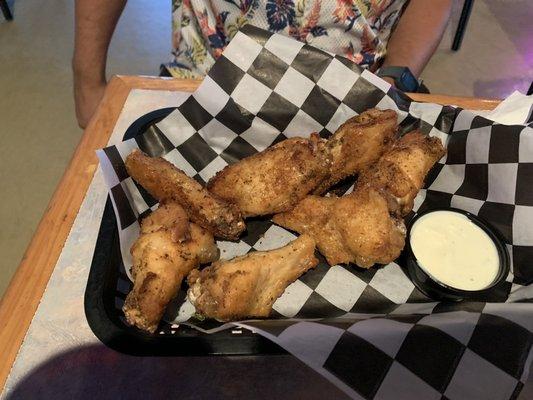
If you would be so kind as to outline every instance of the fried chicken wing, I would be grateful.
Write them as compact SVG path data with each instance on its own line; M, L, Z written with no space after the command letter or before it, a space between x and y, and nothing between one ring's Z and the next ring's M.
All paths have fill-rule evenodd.
M342 238L346 249L351 254L351 258L340 262L346 263L351 261L363 268L368 268L377 263L386 264L396 259L403 249L405 240L405 227L402 221L390 216L386 200L375 190L369 187L362 187L350 194L339 198L331 214L331 224L336 227Z
M404 246L405 236L405 227L400 217L408 213L412 208L414 198L423 184L424 179L429 170L444 154L444 149L439 139L426 136L418 132L411 132L400 139L382 156L378 162L360 177L353 192L340 198L309 196L301 202L291 211L275 215L272 221L286 228L305 234L309 234L316 240L318 249L326 258L330 265L352 262L366 269L376 263L386 264L397 258Z
M391 211L402 216L406 215L413 209L413 202L418 192L423 186L426 175L436 162L445 155L445 150L440 139L436 137L429 137L417 131L412 131L401 138L383 155L377 163L360 175L358 185L367 185L375 187L387 196Z
M314 134L310 139L300 138L291 138L278 143L261 152L246 158L232 165L226 167L210 180L207 187L211 192L224 199L237 205L245 217L269 214L279 212L290 209L302 199L322 181L328 172L328 157L325 151L325 141Z
M308 196L291 211L275 215L272 219L275 223L288 229L312 236L316 241L319 251L323 254L330 265L353 262L362 267L367 268L376 263L386 263L396 259L404 246L405 229L402 222L390 217L386 201L381 195L374 190L367 188L363 190L357 190L350 194L342 197L328 197Z
M334 184L365 169L377 161L386 149L388 144L394 137L397 125L397 113L392 110L386 110L370 109L348 120L338 128L334 135L328 140L327 149L331 156L330 175L313 190L314 194L321 194Z
M190 225L188 216L184 209L176 203L161 203L161 205L153 212L143 219L140 225L140 234L154 233L158 231L167 231L171 233L171 239L175 242L181 242L190 238Z
M240 212L236 206L225 201L210 193L197 182L163 158L152 158L135 149L127 158L125 163L127 170L131 177L141 185L153 196L160 201L171 200L178 202L185 209L191 220L219 237L227 239L237 239L244 230L245 225Z
M211 262L217 259L219 253L212 235L207 231L195 224L189 222L185 212L177 203L169 203L161 206L141 222L141 234L130 250L133 258L132 274L134 285L132 290L127 296L123 309L128 323L148 332L154 332L158 325L168 304L175 296L184 278L192 269L196 268L201 264Z
M300 138L290 138L225 168L209 181L208 188L211 192L228 201L237 204L245 217L272 214L289 210L310 193L320 194L339 181L362 170L378 159L395 133L397 116L394 111L372 109L345 122L328 141L319 138L317 134L311 135L310 139Z
M273 305L276 300L283 292L287 286L308 270L316 266L318 262L314 255L315 242L309 235L301 235L298 239L279 249L262 252L255 252L227 261L218 261L201 271L193 270L188 277L189 289L188 296L198 312L206 317L224 321L235 320L250 317L266 317L270 314Z
M303 200L291 211L274 215L273 222L283 227L302 234L307 234L313 237L320 252L326 257L329 264L333 265L341 263L349 262L353 257L349 250L347 249L340 232L331 217L333 211L339 199L338 197L321 197L314 195L309 195Z

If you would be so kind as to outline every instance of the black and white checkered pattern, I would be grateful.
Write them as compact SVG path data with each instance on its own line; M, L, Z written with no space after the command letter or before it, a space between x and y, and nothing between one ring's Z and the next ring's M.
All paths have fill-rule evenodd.
M139 148L151 156L162 156L203 184L222 168L288 137L305 136L314 131L327 138L348 118L372 107L398 111L401 134L416 129L441 138L448 148L448 153L429 174L426 186L416 198L414 212L447 205L464 209L485 218L503 234L511 255L512 272L491 297L455 306L434 303L415 288L399 264L365 270L352 266L328 266L322 258L318 266L290 285L273 307L276 320L263 322L256 327L301 358L319 356L314 350L292 349L282 338L291 337L290 343L304 343L308 339L294 340L295 335L308 335L309 344L318 333L332 346L320 349L320 361L309 363L339 380L365 398L388 398L395 393L393 386L400 382L406 398L411 396L456 398L478 367L487 375L487 387L473 390L471 398L483 398L486 390L500 398L508 398L518 389L531 343L530 326L516 325L501 312L496 318L486 308L498 306L486 302L533 302L533 254L533 128L526 125L502 125L454 107L412 102L404 95L379 78L342 57L333 55L285 37L248 26L238 33L199 88L148 134L101 150L99 155L120 227L121 247L125 266L131 265L129 248L138 234L138 220L156 208L158 203L128 176L123 161L133 148ZM247 219L247 233L237 242L218 242L222 258L231 258L251 251L277 248L296 238L292 233L271 223L268 218ZM520 340L504 342L499 350L485 348L489 337L497 332L507 339L507 330L519 332ZM180 309L181 319L187 319L194 309L186 302ZM533 318L533 306L520 304L520 312ZM313 324L297 320L329 318ZM519 305L509 304L498 309L511 311ZM506 384L492 389L497 377Z
M254 321L238 325L259 332L279 344L335 383L354 398L381 399L501 399L516 398L526 379L528 371L523 367L531 349L533 323L530 310L509 310L497 304L477 304L472 307L456 304L441 308L436 304L417 305L407 304L398 307L384 316L371 316L367 314L346 314L340 317L311 321L290 320L275 324L270 321Z

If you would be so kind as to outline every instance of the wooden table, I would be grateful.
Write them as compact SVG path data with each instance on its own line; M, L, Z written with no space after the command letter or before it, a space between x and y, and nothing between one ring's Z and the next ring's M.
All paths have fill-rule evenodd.
M0 304L0 347L2 354L0 361L0 387L4 386L7 377L51 275L98 164L94 150L104 147L107 143L128 95L132 89L172 90L193 92L201 82L197 80L180 80L176 79L132 76L114 76L110 82L94 117L85 131L63 176L44 214L17 270ZM445 104L454 104L468 109L491 110L499 104L499 100L468 98L439 95L411 94L412 98L417 101Z

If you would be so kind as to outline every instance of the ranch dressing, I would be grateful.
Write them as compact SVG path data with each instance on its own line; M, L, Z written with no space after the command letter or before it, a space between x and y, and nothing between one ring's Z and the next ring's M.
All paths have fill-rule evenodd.
M492 284L498 275L500 261L496 246L492 240L483 230L464 215L453 211L435 211L420 217L411 228L410 241L411 247L420 267L434 279L448 286L463 290L481 290Z

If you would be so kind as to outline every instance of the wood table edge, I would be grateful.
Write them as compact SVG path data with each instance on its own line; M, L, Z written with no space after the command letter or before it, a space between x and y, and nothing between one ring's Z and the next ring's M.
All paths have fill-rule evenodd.
M434 94L414 93L407 93L413 100L418 102L435 103L443 105L455 105L464 109L481 110L492 110L502 102L498 99L464 97Z
M455 105L465 109L482 110L492 110L502 101L498 99L481 98L435 94L413 93L407 93L408 96L415 101L420 102L426 102L437 103L443 105ZM200 84L202 80L184 80L172 78L151 77L139 76L120 76L121 79L131 87L141 88L148 84L153 86L150 88L155 88L171 90L179 90L194 91Z
M41 219L22 259L0 303L0 348L4 349L0 367L0 388L4 388L8 376L45 289L56 264L98 165L95 150L104 147L107 143L129 93L133 89L171 90L194 91L200 84L201 80L183 80L168 78L133 76L122 76L118 75L110 80L103 99L89 125L85 130L67 167ZM408 94L413 100L424 102L437 102L441 104L451 104L466 108L482 110L491 110L499 104L500 100L437 95ZM41 251L42 244L46 244L49 251L45 252Z

